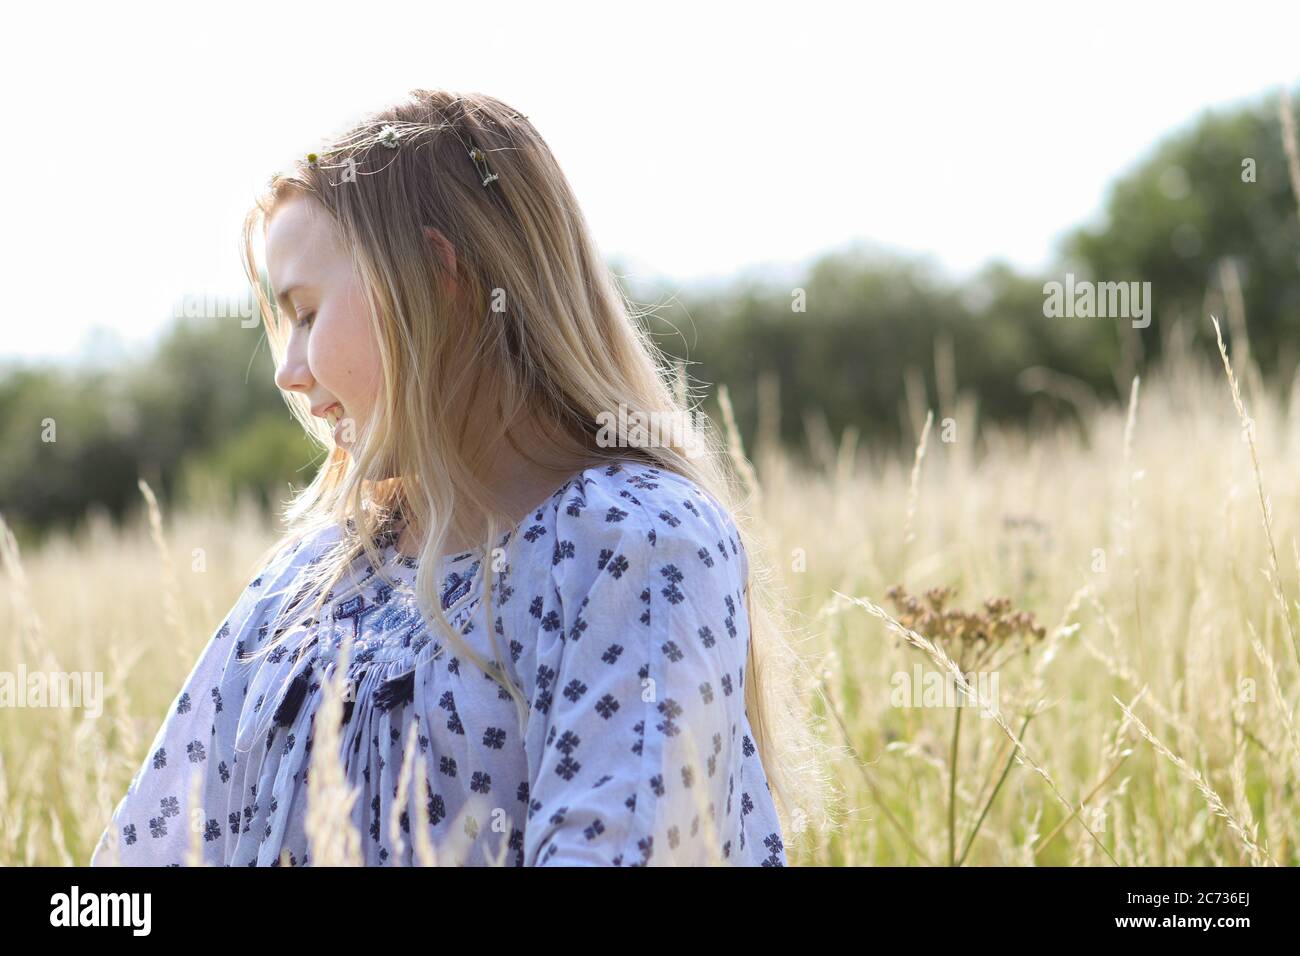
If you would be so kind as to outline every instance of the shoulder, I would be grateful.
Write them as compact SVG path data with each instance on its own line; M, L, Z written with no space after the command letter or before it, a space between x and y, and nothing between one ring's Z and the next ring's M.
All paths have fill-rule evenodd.
M748 568L741 537L728 511L696 482L673 471L638 462L622 461L588 469L572 482L555 503L552 573L559 594L588 589L603 573L617 579L628 573L640 573L665 586L670 602L675 595L674 585L707 578L710 587L742 591Z
M526 564L542 573L516 580L526 596L516 611L528 637L512 642L512 658L525 693L540 712L549 712L552 688L564 688L567 700L576 701L589 688L605 688L592 699L640 694L642 680L685 682L693 688L739 686L749 634L743 590L746 567L739 534L725 510L692 480L645 464L622 461L588 469L556 493L549 506L542 505L529 528L535 558Z
M285 537L251 583L250 587L268 590L271 586L282 584L296 576L306 567L316 563L328 548L337 543L341 535L341 530L336 524L325 524L306 529Z
M326 549L338 540L341 530L336 526L326 525L312 528L285 537L270 550L271 557L261 562L246 580L242 590L223 625L223 631L227 632L241 621L245 627L261 621L271 609L283 603L296 592L307 568L317 562Z

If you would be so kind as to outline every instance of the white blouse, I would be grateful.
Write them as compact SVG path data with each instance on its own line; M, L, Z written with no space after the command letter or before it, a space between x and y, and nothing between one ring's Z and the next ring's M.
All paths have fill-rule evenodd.
M92 856L92 865L182 865L197 831L205 864L254 866L311 865L304 825L310 755L323 675L332 677L345 632L354 635L340 737L344 773L359 795L352 811L367 866L421 863L412 826L423 827L440 863L528 865L697 865L715 857L735 865L786 865L779 821L743 703L749 633L744 590L748 562L731 519L696 484L679 475L629 460L585 469L500 540L520 536L495 575L492 598L494 646L484 617L482 549L442 559L442 605L452 625L484 660L496 661L529 703L522 735L516 705L503 687L427 629L410 590L418 564L386 541L383 566L399 587L383 584L362 554L356 568L361 585L329 597L318 619L290 627L273 651L247 657L266 643L273 614L292 594L302 599L301 573L340 533L336 527L283 550L253 579L200 655ZM392 820L409 736L424 761L427 795L409 769L394 842ZM201 804L191 809L191 776L197 774Z

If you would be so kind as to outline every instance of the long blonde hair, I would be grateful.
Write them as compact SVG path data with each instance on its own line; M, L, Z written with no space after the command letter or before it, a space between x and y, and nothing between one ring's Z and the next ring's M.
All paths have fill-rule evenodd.
M282 361L288 335L260 277L252 240L284 198L300 193L324 207L350 249L366 298L382 367L381 393L351 454L334 445L328 425L311 415L307 397L283 392L292 413L328 453L310 485L293 495L284 514L287 533L262 560L315 531L337 526L340 540L312 564L310 589L316 591L312 620L360 553L380 568L378 541L402 520L412 521L422 537L415 591L421 609L459 651L500 683L516 702L522 725L530 706L517 686L467 646L443 612L434 575L463 511L462 502L487 519L486 554L514 521L479 478L485 456L502 440L533 461L510 424L538 420L544 460L572 462L574 471L622 458L639 461L688 477L734 517L750 563L746 600L751 629L744 702L769 782L789 832L828 824L829 771L800 685L802 665L784 636L788 628L769 567L739 503L741 489L721 436L690 399L682 377L670 385L664 356L638 321L645 315L626 298L599 254L571 188L550 150L527 118L491 96L416 89L386 109L375 112L271 180L244 222L244 262L276 363ZM670 411L693 430L688 440L608 448L597 442L597 417L623 407L647 415ZM424 230L439 231L454 247L456 297L446 294L453 278ZM484 565L491 621L492 561Z

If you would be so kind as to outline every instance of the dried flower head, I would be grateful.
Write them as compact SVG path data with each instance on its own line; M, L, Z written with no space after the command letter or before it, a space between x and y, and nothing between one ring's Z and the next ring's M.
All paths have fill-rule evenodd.
M970 612L948 607L957 590L947 587L935 587L925 592L924 601L912 595L900 584L889 588L886 593L897 609L899 623L938 644L963 670L994 668L1018 652L1028 653L1033 644L1045 639L1046 629L1038 625L1032 613L1013 609L1010 599L1001 596L984 600L982 611Z

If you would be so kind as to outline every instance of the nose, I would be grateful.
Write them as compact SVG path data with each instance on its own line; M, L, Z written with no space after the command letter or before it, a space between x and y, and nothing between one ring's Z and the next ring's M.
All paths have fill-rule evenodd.
M305 337L295 333L290 336L283 359L276 371L274 378L276 385L281 389L287 391L309 392L314 381L311 375L308 363Z

